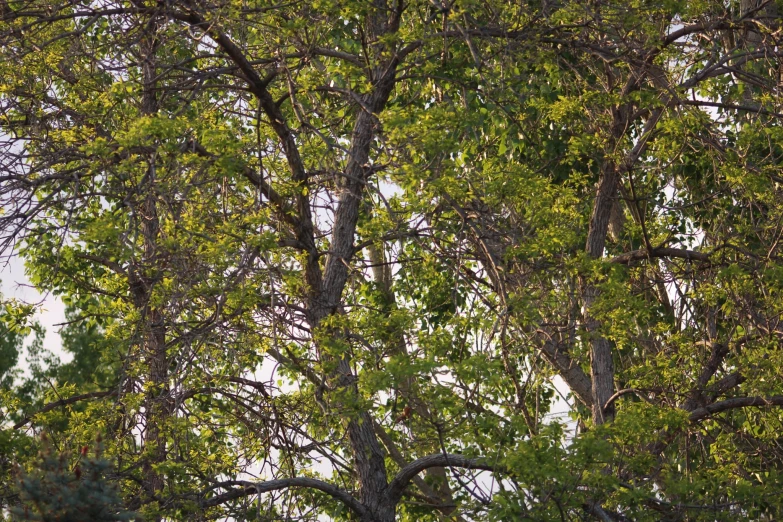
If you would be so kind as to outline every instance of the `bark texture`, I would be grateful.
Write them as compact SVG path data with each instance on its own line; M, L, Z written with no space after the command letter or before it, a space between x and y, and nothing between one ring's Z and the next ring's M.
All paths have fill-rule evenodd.
M147 366L145 408L145 425L143 445L146 454L143 464L143 488L148 499L160 498L165 485L163 476L154 468L165 461L167 456L165 432L162 428L171 414L169 399L168 372L169 364L166 347L166 328L163 310L151 303L153 290L156 280L155 273L161 260L161 253L159 248L160 222L156 189L157 173L156 169L157 153L152 151L147 158L147 169L143 182L143 202L138 210L143 250L140 263L131 270L131 286L135 305L141 318L140 331L143 357ZM142 97L141 114L154 116L159 110L156 92L157 75L156 56L159 47L158 32L158 20L153 16L144 26L144 33L140 41L141 66L144 90Z

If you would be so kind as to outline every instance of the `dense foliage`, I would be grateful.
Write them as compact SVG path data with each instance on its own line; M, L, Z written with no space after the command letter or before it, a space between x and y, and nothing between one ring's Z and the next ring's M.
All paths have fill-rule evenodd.
M783 137L781 15L775 0L507 2L502 0L118 1L0 0L0 240L4 255L24 259L32 284L59 297L69 308L62 343L74 360L62 365L37 341L28 378L15 369L34 308L5 302L0 343L0 491L6 516L23 509L12 463L33 470L44 430L57 452L89 445L102 432L106 462L127 511L151 520L698 520L774 520L783 517L782 387L783 351ZM63 452L56 465L72 470Z
M121 505L121 500L112 485L106 480L105 475L110 466L109 462L100 458L101 448L100 441L96 448L94 457L89 456L89 449L86 445L81 449L79 460L71 470L68 453L57 454L46 444L46 440L43 436L44 446L35 468L31 472L17 471L18 488L20 497L19 505L12 506L11 511L15 520L49 522L118 522L132 519L134 514L125 512Z

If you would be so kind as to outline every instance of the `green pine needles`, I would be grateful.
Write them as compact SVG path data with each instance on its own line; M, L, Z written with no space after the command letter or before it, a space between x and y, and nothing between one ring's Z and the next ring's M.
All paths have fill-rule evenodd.
M85 445L81 450L80 455L75 463L68 452L56 452L45 440L35 468L27 472L19 470L17 484L19 490L20 504L11 508L12 520L51 522L112 522L134 520L137 515L124 510L119 496L114 486L104 477L112 464L102 457L102 442L98 439L93 456L89 456L89 448Z

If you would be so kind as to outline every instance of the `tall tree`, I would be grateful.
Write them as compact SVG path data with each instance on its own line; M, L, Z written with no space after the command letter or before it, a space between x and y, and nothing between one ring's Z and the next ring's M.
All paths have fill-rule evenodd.
M10 405L3 443L23 460L37 443L30 436L45 428L54 445L87 444L101 431L128 509L154 520L331 518L381 522L403 519L579 519L620 520L773 518L780 514L779 408L781 182L779 160L779 17L768 4L469 1L230 2L31 2L0 2L0 87L2 239L6 254L24 256L32 283L61 296L71 307L66 339L96 337L75 355L95 357L97 372L81 371L78 363L51 369L48 386ZM552 419L561 409L573 423Z

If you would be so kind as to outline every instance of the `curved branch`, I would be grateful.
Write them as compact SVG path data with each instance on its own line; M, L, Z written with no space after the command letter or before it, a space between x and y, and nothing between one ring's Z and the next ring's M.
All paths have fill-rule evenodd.
M258 494L290 488L304 487L318 490L331 496L355 512L360 518L364 518L368 512L366 507L358 500L348 492L333 485L320 480L303 477L295 477L284 479L272 480L255 483L247 481L231 481L219 483L214 487L238 486L242 487L231 489L227 492L205 500L200 503L203 508L217 506L234 499L241 498L253 494Z
M118 394L117 390L109 390L111 391L92 392L78 395L62 399L46 404L39 410L14 424L13 429L15 430L20 428L31 422L34 416L45 413L59 407L66 406L84 400L114 396Z
M389 502L396 504L399 500L403 492L410 482L421 472L427 469L435 467L456 467L468 469L473 469L489 471L498 471L497 466L489 465L486 460L466 457L462 455L438 453L420 458L409 464L399 471L393 480L389 483L385 494Z
M227 377L228 381L233 383L245 385L253 388L260 392L262 396L269 398L271 397L269 393L265 384L260 382L250 380L245 378L237 377Z
M677 30L671 32L664 38L661 47L664 48L674 43L678 40L696 33L714 30L720 30L732 28L732 22L729 20L721 19L710 22L701 22L689 25L686 25Z
M655 404L649 398L644 395L642 391L634 388L628 388L620 390L611 396L603 406L604 410L605 410L615 401L619 398L627 394L631 394L632 393L646 402L650 404Z
M749 105L742 105L718 102L714 102L698 100L678 99L677 103L685 105L700 107L710 107L728 110L733 110L777 118L783 118L783 113L776 112L767 110L760 107L756 107Z
M386 432L384 427L373 420L373 426L376 433L394 462L402 468L406 466L406 460L391 438ZM439 500L436 491L421 478L416 476L411 479L426 498L428 503L433 504Z
M729 399L708 405L704 407L694 410L689 416L689 420L694 421L699 421L712 415L733 409L748 407L758 407L783 406L783 396L774 396L770 397L741 397Z

